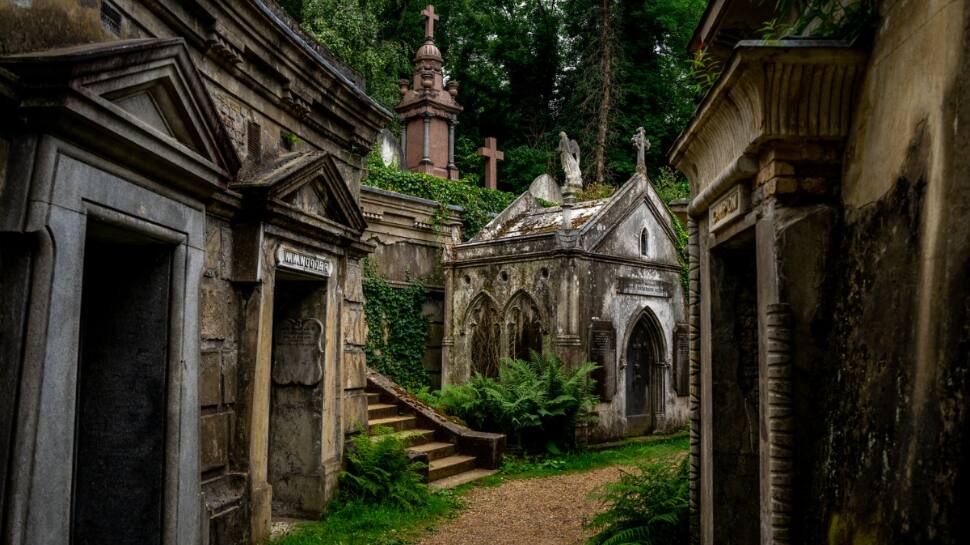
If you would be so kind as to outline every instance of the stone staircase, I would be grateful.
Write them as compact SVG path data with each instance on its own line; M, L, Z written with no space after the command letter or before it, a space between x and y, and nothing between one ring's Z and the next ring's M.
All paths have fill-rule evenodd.
M496 473L501 460L505 437L501 435L476 432L452 422L414 398L388 379L371 371L368 381L367 401L368 405L368 431L378 427L387 427L404 440L412 459L427 464L426 480L433 488L451 488Z

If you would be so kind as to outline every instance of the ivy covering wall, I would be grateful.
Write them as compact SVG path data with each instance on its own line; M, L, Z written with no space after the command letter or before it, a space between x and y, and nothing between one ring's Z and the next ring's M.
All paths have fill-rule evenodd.
M421 311L429 292L420 281L411 279L405 287L392 286L378 274L373 265L366 258L363 263L363 291L366 302L364 306L368 329L365 351L368 367L386 376L408 389L417 389L431 384L422 362L429 331L429 317Z
M369 186L437 201L442 205L454 205L462 208L462 235L464 240L468 240L480 231L491 219L493 214L497 214L506 208L518 195L510 192L493 190L475 185L478 181L474 179L449 180L425 174L401 170L391 167L385 167L378 159L369 161L369 173L363 184Z

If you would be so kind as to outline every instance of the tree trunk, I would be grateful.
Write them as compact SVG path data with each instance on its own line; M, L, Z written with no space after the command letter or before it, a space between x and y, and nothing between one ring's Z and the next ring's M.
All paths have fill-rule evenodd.
M606 160L605 155L607 146L610 112L612 104L611 96L613 60L612 11L612 0L602 0L601 9L601 54L600 63L601 69L600 80L601 84L599 105L597 119L597 132L594 154L594 164L595 180L597 184L603 184L607 177Z

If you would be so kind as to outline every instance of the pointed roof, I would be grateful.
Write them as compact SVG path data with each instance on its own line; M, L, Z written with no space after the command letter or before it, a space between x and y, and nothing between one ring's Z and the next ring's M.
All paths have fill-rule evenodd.
M3 106L16 110L16 119L29 120L35 126L50 130L101 154L119 159L124 163L149 170L154 180L160 178L195 194L209 194L225 187L238 169L240 164L204 84L181 38L113 41L0 57L0 79L7 89Z

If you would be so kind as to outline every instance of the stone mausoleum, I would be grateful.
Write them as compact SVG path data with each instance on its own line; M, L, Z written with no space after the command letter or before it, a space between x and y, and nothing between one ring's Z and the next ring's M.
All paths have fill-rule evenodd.
M590 431L590 440L601 440L646 433L672 431L687 423L687 333L682 269L671 214L643 173L637 173L609 198L584 202L566 202L545 208L535 196L545 199L561 194L553 179L545 174L470 241L454 246L445 263L445 280L449 297L445 321L443 384L466 382L472 373L496 374L501 357L529 358L530 351L557 354L568 366L591 360L602 366L595 376L600 401L595 408L599 419Z
M118 0L80 3L72 12L45 11L88 30L86 44L56 43L0 59L0 367L0 541L14 545L81 543L212 545L264 542L275 517L317 518L335 491L346 435L368 421L360 260L375 248L363 239L366 223L359 205L359 183L375 136L393 115L366 96L362 79L309 39L272 3L255 0L242 2ZM31 2L22 2L3 13L30 22Z
M790 14L774 13L772 4L753 0L711 1L691 41L723 64L723 70L670 152L670 161L689 178L693 196L688 208L690 245L690 377L692 542L705 545L906 543L955 545L967 541L968 465L970 306L970 160L964 149L970 136L970 1L874 2L854 6L873 9L874 24L853 41L806 39L756 40L765 21Z

